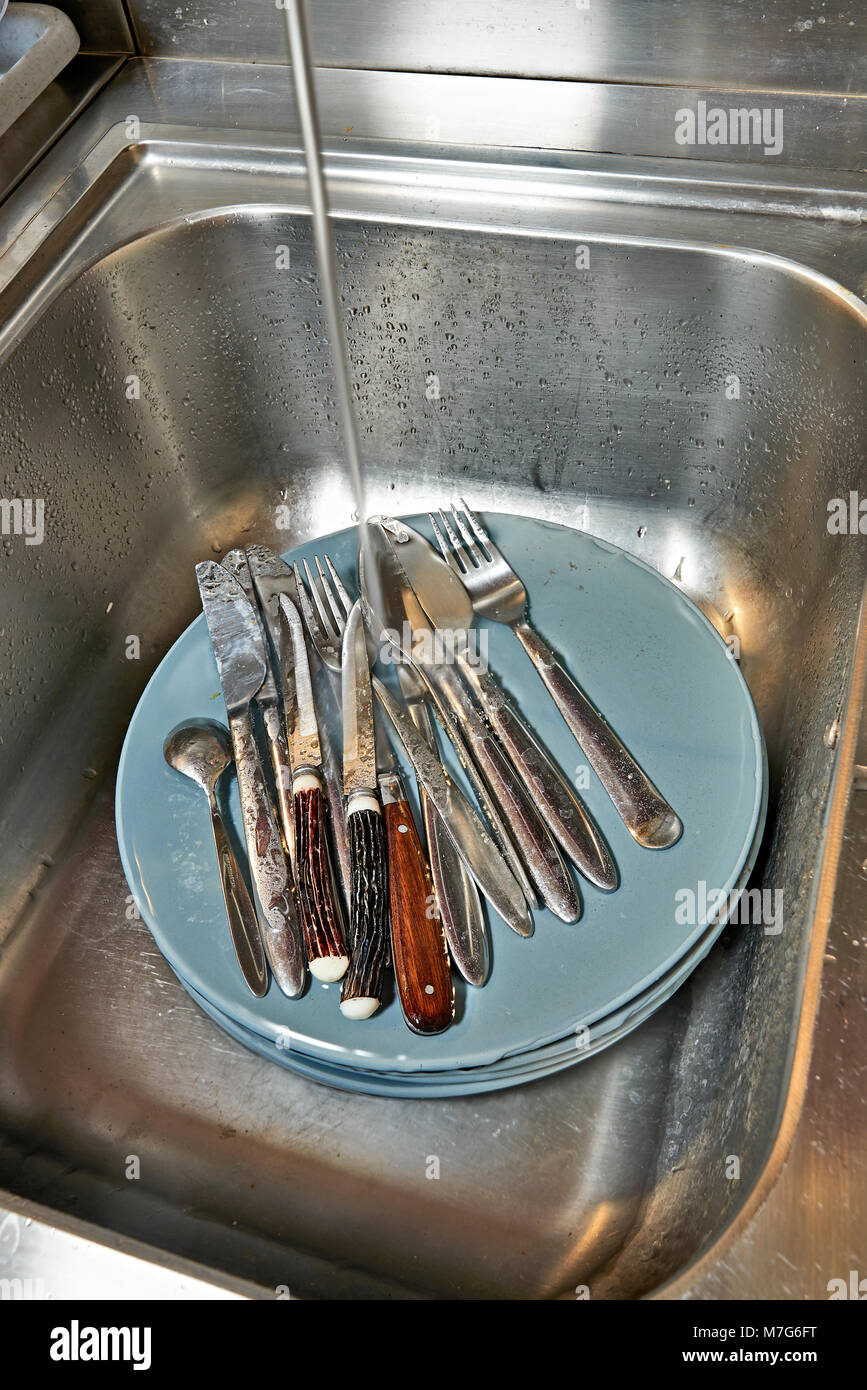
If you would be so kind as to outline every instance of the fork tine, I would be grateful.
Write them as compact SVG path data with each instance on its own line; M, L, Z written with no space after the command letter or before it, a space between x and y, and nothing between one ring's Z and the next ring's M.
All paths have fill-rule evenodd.
M317 617L312 607L308 593L298 563L294 562L293 567L299 604L302 612L302 616L309 635L317 647L321 632Z
M471 559L466 549L451 524L444 510L439 508L439 516L453 551L461 565L468 571L473 567Z
M327 552L324 558L334 584L345 611L345 616L348 617L352 610L353 604Z
M465 516L482 547L493 559L500 558L499 552L491 540L480 521L468 505L463 497L459 497L459 502Z
M330 607L335 623L338 634L342 636L345 625L345 620L343 610L338 602L318 555L314 558L322 591Z
M460 531L470 555L477 568L488 562L488 557L480 551L463 517L458 509L452 505L452 516L456 525Z
M324 631L327 637L335 641L339 639L339 634L334 627L333 620L323 602L318 588L313 578L306 558L303 563L309 589Z
M429 513L429 519L440 551L445 561L458 577L462 577L463 571L456 557L451 550L433 513Z

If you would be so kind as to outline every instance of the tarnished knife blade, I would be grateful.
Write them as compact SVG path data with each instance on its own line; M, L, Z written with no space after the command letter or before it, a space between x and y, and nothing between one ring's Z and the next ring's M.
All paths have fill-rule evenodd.
M277 689L273 666L268 649L268 641L258 608L255 588L247 557L243 549L234 549L222 557L221 565L238 580L256 616L267 664L266 675L256 697L261 706L273 704L277 702Z
M360 603L356 603L347 622L343 638L342 655L343 773L344 793L348 797L357 792L376 790L377 783L372 694L364 622Z
M293 604L297 604L297 592L294 574L290 566L266 546L259 544L247 546L246 552L251 576L265 620L275 654L279 662L283 652L284 629L280 615L279 596L285 593Z
M246 707L259 690L266 676L267 665L259 620L240 583L216 562L208 561L196 565L196 574L227 711L230 716Z
M289 643L292 656L292 670L284 678L285 709L292 767L296 770L305 767L319 768L322 762L320 741L306 646L301 618L292 601L283 592L279 601L289 636Z

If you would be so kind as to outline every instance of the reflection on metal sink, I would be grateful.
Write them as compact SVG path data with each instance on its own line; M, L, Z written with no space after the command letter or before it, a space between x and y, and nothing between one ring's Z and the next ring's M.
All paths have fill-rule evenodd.
M733 637L766 734L773 790L759 880L784 893L784 931L733 926L687 986L651 1021L610 1051L552 1080L461 1102L390 1102L324 1090L258 1060L222 1036L183 993L131 908L113 837L114 759L147 675L197 610L193 563L255 537L279 549L350 523L354 501L342 470L299 156L262 137L144 127L135 143L111 131L0 258L0 424L6 496L45 498L45 541L3 538L2 930L7 935L0 973L0 1182L12 1194L162 1253L302 1297L575 1297L637 1297L660 1289L717 1242L764 1181L811 1023L811 950L827 923L817 889L840 830L830 815L837 729L848 701L864 568L857 540L828 534L827 503L857 486L865 444L864 305L826 276L852 220L811 221L809 180L790 192L791 219L773 213L759 185L732 198L722 175L701 190L685 168L676 181L601 160L445 161L369 148L332 157L337 240L372 510L412 513L461 490L476 503L580 526L635 551L703 601ZM124 1178L130 1154L140 1157L140 1181Z

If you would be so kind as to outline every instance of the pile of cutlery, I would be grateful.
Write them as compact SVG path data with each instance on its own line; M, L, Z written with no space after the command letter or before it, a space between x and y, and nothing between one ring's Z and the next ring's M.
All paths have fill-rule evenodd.
M389 963L406 1025L419 1034L439 1033L453 1021L455 1001L451 964L470 985L484 985L490 958L482 896L519 937L533 935L532 909L540 903L565 923L578 921L582 903L570 866L597 888L612 892L619 882L615 860L589 812L512 701L476 656L474 616L511 625L633 838L647 849L664 849L681 835L680 819L529 622L525 587L467 506L430 517L437 546L398 519L374 518L360 528L358 593L353 596L327 555L300 571L260 544L196 566L196 573L228 717L251 877L260 912L252 908L217 809L213 787L231 756L226 735L203 724L174 731L166 743L165 759L200 783L209 796L226 909L238 960L251 991L260 996L266 987L265 958L282 993L295 998L304 991L307 972L325 984L341 982L340 1009L349 1019L367 1019L382 1006ZM476 810L442 762L433 717L450 742L479 804ZM391 741L401 746L417 778L423 835L419 835ZM377 660L397 677L396 689L372 669Z

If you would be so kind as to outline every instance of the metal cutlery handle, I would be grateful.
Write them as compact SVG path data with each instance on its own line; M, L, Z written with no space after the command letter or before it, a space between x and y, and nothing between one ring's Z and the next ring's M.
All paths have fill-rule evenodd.
M487 933L479 893L451 840L441 818L420 780L418 786L432 881L451 957L460 973L467 982L477 987L483 985L487 975L489 959ZM432 751L436 753L435 735L427 708L418 697L406 700L407 709L417 729Z
M291 768L285 734L279 710L276 705L262 708L262 718L267 738L277 794L281 826L291 866L294 868L296 861L294 813L293 808Z
M245 837L251 871L265 922L264 944L273 975L280 989L292 998L303 990L305 975L305 961L285 852L275 820L248 708L229 720L239 787Z
M298 770L293 779L296 859L296 879L300 914L308 961L312 974L320 980L332 982L342 978L349 964L342 910L334 888L334 877L327 837L327 806L320 778L314 770Z
M623 744L564 668L553 652L527 621L515 625L514 630L583 751L633 838L646 849L662 849L674 844L682 834L682 825L678 817Z
M388 943L388 877L385 827L378 801L371 795L359 809L348 808L347 825L351 866L351 950L350 965L343 982L340 1007L347 1017L359 1019L368 1017L377 1010L382 1001L383 979Z
M409 757L420 782L439 813L439 822L475 882L507 924L522 938L532 936L533 924L521 884L513 874L504 856L463 793L452 781L437 753L419 733L414 723L380 680L373 676L373 686ZM455 721L437 704L438 717ZM461 758L470 761L468 753L461 742Z
M237 959L245 980L254 995L261 998L268 990L268 970L259 922L245 882L227 834L224 821L212 792L209 799L213 837L218 860L221 884L231 936Z
M456 670L452 666L438 665L425 669L459 721L472 754L520 852L531 879L544 904L563 921L575 922L580 914L580 905L575 888L553 838L538 815L530 797L507 760L494 734L485 726Z
M489 722L497 734L540 811L545 824L566 855L589 881L606 891L616 889L618 881L617 871L602 835L566 781L562 773L539 743L507 695L487 673L479 672L464 658L459 661L462 674L476 695Z
M387 842L392 958L400 1003L406 1023L413 1031L423 1034L439 1033L449 1026L454 1017L454 994L447 944L433 894L433 887L414 820L399 775L385 772L379 779Z

